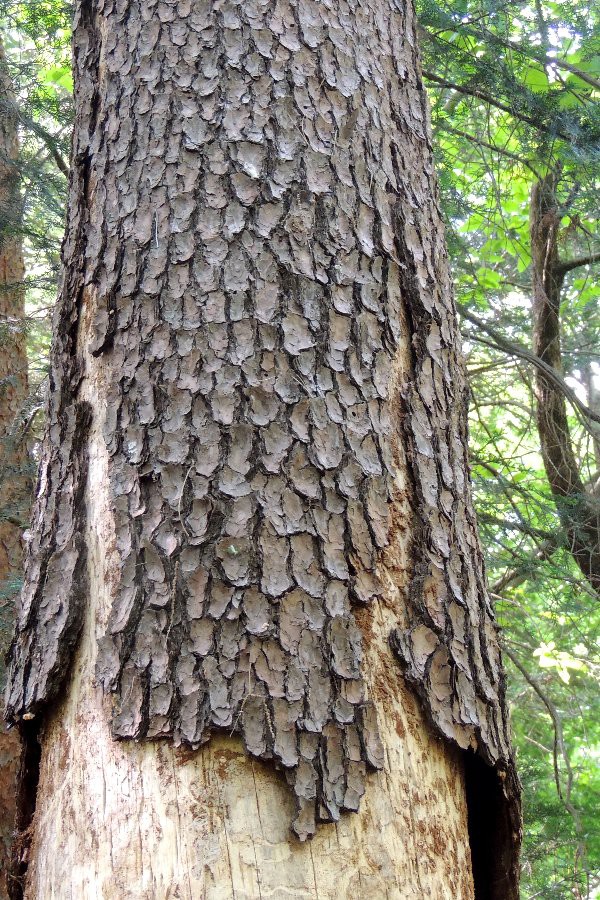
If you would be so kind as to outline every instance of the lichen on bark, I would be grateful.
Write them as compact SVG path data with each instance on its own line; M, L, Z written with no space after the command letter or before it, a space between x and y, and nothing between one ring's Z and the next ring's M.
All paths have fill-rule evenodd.
M361 640L352 607L379 601L395 473L392 426L400 405L395 361L413 341L413 387L405 386L404 426L415 492L418 585L435 566L431 588L439 608L437 620L412 591L406 618L394 641L437 726L452 740L477 748L491 763L508 759L503 689L492 611L485 591L467 480L462 397L454 407L457 337L434 189L424 93L418 75L414 13L399 2L287 0L169 0L101 0L76 3L75 39L76 122L69 222L54 352L49 441L34 530L44 542L29 553L27 587L13 651L9 717L37 714L60 686L85 603L76 572L65 586L49 577L53 555L84 513L83 502L63 511L67 478L84 479L85 432L70 429L90 353L101 362L107 388L92 410L103 419L119 565L112 611L98 654L97 679L114 697L113 734L118 738L165 738L197 748L214 728L240 733L249 752L284 769L297 799L296 833L303 839L314 832L316 820L336 820L343 809L357 810L368 768L383 765L374 713L361 679ZM93 341L77 340L77 318L92 307ZM433 470L441 486L436 498L425 489ZM79 565L79 548L67 540Z

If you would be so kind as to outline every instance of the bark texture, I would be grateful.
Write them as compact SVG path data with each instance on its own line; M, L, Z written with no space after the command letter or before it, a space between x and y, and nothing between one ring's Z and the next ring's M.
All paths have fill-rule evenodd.
M31 486L27 466L27 456L22 439L20 420L27 395L27 365L24 324L23 259L21 244L17 125L12 99L11 85L5 63L4 50L0 39L0 687L4 689L5 679L4 659L9 646L14 620L14 606L21 574L21 540L22 524L28 516ZM17 731L9 732L0 724L0 897L7 897L6 875L15 825L16 780L20 747Z
M595 591L600 595L600 502L594 485L588 490L583 482L573 448L564 393L540 370L536 370L537 424L546 474L574 560ZM530 228L532 263L532 297L533 349L537 356L560 374L562 370L560 331L560 302L565 273L594 259L590 257L569 262L559 259L558 240L561 217L556 193L560 172L552 172L533 186L530 209Z
M111 606L98 647L97 679L112 696L112 730L115 738L166 738L197 749L214 729L240 734L249 753L284 770L297 804L294 828L300 839L314 834L317 820L337 822L341 810L358 810L367 771L385 763L374 707L365 690L359 608L394 601L399 619L392 642L432 721L445 737L480 754L501 773L514 832L507 839L518 845L518 800L508 738L502 669L470 499L464 429L465 400L455 318L435 191L424 93L418 74L415 19L411 6L385 0L355 2L103 0L77 3L74 40L77 113L63 283L56 322L49 428L18 630L13 644L8 709L10 721L39 716L60 690L91 598L86 597L84 550L98 500L85 461L100 434L106 458L113 543L104 550ZM404 604L392 546L404 531L414 538L414 577ZM397 497L397 474L409 468L414 519ZM498 897L517 896L513 851Z

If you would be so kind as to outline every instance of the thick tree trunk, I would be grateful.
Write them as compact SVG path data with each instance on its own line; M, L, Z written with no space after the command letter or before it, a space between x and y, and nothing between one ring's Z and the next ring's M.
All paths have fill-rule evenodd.
M27 364L24 327L23 257L21 249L19 179L16 164L18 157L17 124L12 103L11 87L5 64L4 50L0 40L0 688L4 690L5 678L4 662L14 624L14 606L21 574L21 524L28 515L31 485L26 469L26 456L20 439L19 418L27 393ZM6 877L15 822L16 781L20 746L17 731L9 732L0 724L0 899L7 896Z
M424 93L419 79L413 9L390 0L218 2L77 2L75 40L76 122L63 284L56 318L48 431L18 627L12 651L8 714L42 750L32 844L20 874L28 897L473 897L504 898L517 897L518 785L512 764L497 635L486 590L468 483L463 373L432 170Z

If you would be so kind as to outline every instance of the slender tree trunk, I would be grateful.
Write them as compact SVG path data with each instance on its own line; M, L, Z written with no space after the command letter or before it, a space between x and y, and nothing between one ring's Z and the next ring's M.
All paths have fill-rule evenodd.
M27 364L24 327L23 259L21 247L19 181L16 164L18 156L17 124L11 103L11 88L5 65L4 49L0 40L0 687L4 689L5 679L4 661L14 624L14 606L21 574L21 525L28 513L31 485L26 470L26 456L20 441L19 418L27 393ZM9 732L0 725L0 897L7 897L6 876L15 821L16 782L20 744L17 732Z
M23 804L38 792L30 847L19 874L27 898L380 897L516 898L520 820L496 628L487 593L468 484L464 379L432 168L424 92L419 77L413 8L390 0L220 2L77 2L74 38L76 120L62 290L55 325L49 422L18 627L12 649L8 717L42 753L37 785L32 767L23 787Z
M595 591L600 594L600 505L592 485L588 490L584 484L573 448L564 393L540 370L536 369L537 424L546 474L574 560ZM532 298L533 348L537 356L559 373L562 373L560 318L561 293L566 272L586 263L590 258L566 262L559 260L558 243L560 216L556 191L560 172L552 172L534 184L530 209L530 227L532 262Z

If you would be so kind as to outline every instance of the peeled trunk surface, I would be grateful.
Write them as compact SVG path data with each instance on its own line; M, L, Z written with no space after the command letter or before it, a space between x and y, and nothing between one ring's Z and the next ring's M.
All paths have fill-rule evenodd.
M74 39L77 116L62 292L56 319L48 432L19 624L12 652L8 713L13 723L41 722L42 761L27 896L313 896L472 897L462 751L476 752L499 777L502 846L483 875L495 885L489 897L515 898L519 792L512 764L497 634L486 589L468 482L464 381L428 140L426 104L418 69L413 7L393 2L115 2L77 3ZM424 713L447 742L437 740L402 681L400 665L421 698Z
M290 831L295 806L288 786L272 766L248 757L238 738L216 735L200 751L176 750L170 742L114 742L109 733L110 703L93 684L96 648L111 604L111 592L104 579L106 546L112 530L111 517L101 499L106 481L106 459L101 435L91 434L90 485L94 486L93 526L88 532L91 606L66 699L55 709L45 730L35 825L26 897L47 900L162 900L168 898L221 900L369 898L470 900L474 898L461 753L436 737L414 699L401 682L386 638L397 620L394 597L359 613L358 619L366 640L364 664L369 693L375 703L384 750L384 770L369 776L359 812L318 828L313 840L301 843ZM409 578L404 537L395 549L398 581Z
M18 187L19 181L16 165L18 157L17 124L13 108L11 87L5 65L4 50L0 39L0 690L5 689L5 658L14 622L14 608L22 571L21 524L27 517L31 488L19 427L19 418L27 393L27 361L25 344L23 279L24 273L19 214L20 202ZM7 897L6 875L15 826L16 783L20 746L17 731L8 732L2 722L0 726L0 898Z

